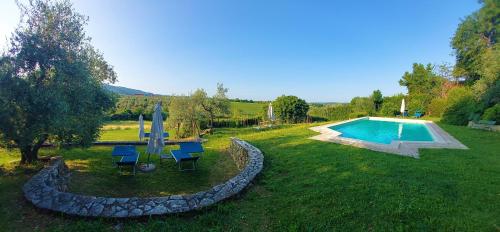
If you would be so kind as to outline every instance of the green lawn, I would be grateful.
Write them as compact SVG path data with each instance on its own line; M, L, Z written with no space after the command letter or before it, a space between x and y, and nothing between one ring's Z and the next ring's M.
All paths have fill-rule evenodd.
M237 102L231 102L231 111L233 115L243 116L252 117L257 117L261 115L262 115L263 109L263 107L267 104L261 103L257 103Z
M83 192L88 191L111 195L120 195L128 189L113 184L130 182L138 185L141 189L129 191L141 195L153 193L187 192L205 188L192 181L201 176L210 175L202 183L215 182L233 173L223 173L219 170L234 170L222 151L231 136L241 137L261 149L265 156L264 170L249 189L239 196L198 212L177 215L127 220L81 219L37 210L23 200L20 187L39 167L18 168L13 160L18 159L18 153L1 151L0 202L0 230L30 231L34 229L65 231L83 230L90 231L107 230L111 231L118 227L126 231L207 231L229 230L238 231L302 230L319 231L336 229L342 231L363 230L380 231L393 230L500 231L500 134L496 133L440 124L440 126L471 149L455 150L433 149L421 150L421 159L416 159L381 153L353 147L306 139L316 133L307 129L312 125L304 125L284 126L278 129L258 132L250 128L240 129L221 129L208 138L207 148L211 148L211 153L201 160L202 168L199 173L176 173L171 163L160 167L165 178L165 183L155 176L156 185L148 184L147 174L139 174L135 179L128 176L115 176L113 171L107 169L109 148L93 148L84 152L78 148L68 151L44 151L43 153L61 154L71 163L82 162L82 166L74 165L75 172L92 172L74 175L73 188ZM79 175L96 178L88 182L84 179L78 179ZM96 170L88 167L92 162L104 170ZM183 178L181 183L173 183L170 177ZM121 130L125 133L136 133L136 129ZM221 162L228 162L221 167L211 167Z

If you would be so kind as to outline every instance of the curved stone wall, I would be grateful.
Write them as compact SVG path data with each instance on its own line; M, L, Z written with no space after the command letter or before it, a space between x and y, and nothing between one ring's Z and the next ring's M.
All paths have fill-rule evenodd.
M60 157L53 160L48 167L43 169L29 180L23 187L24 197L36 206L40 208L61 212L72 215L92 217L115 217L117 218L167 214L185 212L202 208L213 204L230 197L236 194L245 188L263 168L263 155L260 150L246 142L233 137L229 151L241 172L224 183L215 186L208 190L188 195L175 195L159 197L137 198L138 197L124 198L111 198L91 196L75 194L67 192L67 184L69 180L69 170L62 159Z

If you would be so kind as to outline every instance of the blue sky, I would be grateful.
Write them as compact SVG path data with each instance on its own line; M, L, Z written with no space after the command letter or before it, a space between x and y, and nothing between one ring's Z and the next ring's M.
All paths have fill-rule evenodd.
M187 94L198 88L204 88L212 94L218 81L230 89L229 97L262 100L271 100L283 94L298 96L312 102L349 101L352 97L369 95L374 89L379 89L386 95L404 92L397 82L404 72L410 70L413 62L431 63L454 62L450 40L460 20L480 7L476 0L438 0L334 1L280 1L242 0L180 1L83 0L73 1L76 10L90 17L87 33L93 38L93 44L115 68L119 81L117 85L163 94ZM2 48L6 47L5 39L16 26L19 16L14 0L0 1L0 43Z

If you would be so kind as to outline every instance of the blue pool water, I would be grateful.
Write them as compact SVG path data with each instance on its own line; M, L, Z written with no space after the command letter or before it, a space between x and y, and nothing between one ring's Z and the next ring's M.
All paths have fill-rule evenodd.
M386 144L390 144L393 140L410 141L434 141L426 125L415 123L407 123L388 121L384 121L364 119L354 121L334 126L328 128L343 133L339 136L343 137L357 139L372 142Z

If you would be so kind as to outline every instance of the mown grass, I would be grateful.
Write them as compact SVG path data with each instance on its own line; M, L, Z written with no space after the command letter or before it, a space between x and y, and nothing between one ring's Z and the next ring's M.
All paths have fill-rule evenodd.
M257 117L261 115L262 115L263 109L263 107L267 104L261 103L257 103L237 102L231 102L231 111L233 115L245 116L250 117Z
M208 138L211 143L222 144L231 136L239 136L261 149L265 156L264 170L252 186L240 196L195 213L128 220L81 219L36 210L21 199L20 189L25 180L33 173L21 173L0 176L0 202L3 211L0 216L1 226L7 230L31 230L35 227L57 231L73 231L77 230L96 231L121 229L125 231L276 231L323 231L327 230L356 231L416 230L423 231L436 230L443 231L498 231L500 227L500 134L496 133L440 124L440 126L471 149L467 150L421 149L421 159L416 159L381 153L353 147L306 139L316 133L307 129L312 125L284 126L278 129L257 132L251 128L239 129L221 129ZM64 154L65 157L86 160L95 156L90 154ZM15 153L8 157L16 157Z

